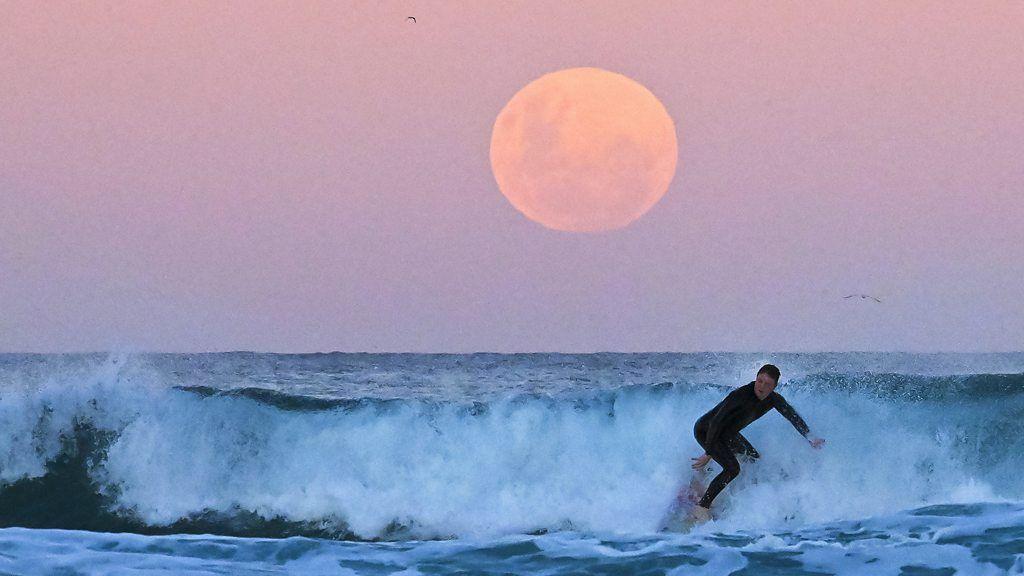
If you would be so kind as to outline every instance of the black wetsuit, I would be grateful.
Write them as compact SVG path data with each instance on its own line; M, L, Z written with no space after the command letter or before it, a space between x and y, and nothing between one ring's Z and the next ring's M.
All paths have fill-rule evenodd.
M742 454L753 460L761 456L740 433L742 429L774 408L792 423L799 433L806 438L810 430L805 422L780 394L774 391L762 401L756 397L753 381L732 391L717 405L697 420L694 429L695 438L704 449L723 469L712 481L699 503L702 507L709 508L713 500L724 487L740 473L740 466L734 454Z

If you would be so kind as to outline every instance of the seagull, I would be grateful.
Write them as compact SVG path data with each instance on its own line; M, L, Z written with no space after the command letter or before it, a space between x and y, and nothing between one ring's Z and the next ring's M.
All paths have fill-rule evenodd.
M411 19L415 24L416 22L416 18L411 16L407 17L407 20Z
M877 302L881 303L881 300L873 296L868 295L864 294L852 294L843 297L844 299L848 299L853 297L858 296L862 299L870 298Z

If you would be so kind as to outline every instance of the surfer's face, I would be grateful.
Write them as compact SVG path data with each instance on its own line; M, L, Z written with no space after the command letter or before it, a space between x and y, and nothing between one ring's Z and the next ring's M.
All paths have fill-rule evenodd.
M772 377L764 373L762 373L757 375L755 382L755 394L762 400L772 393L777 384L772 378Z

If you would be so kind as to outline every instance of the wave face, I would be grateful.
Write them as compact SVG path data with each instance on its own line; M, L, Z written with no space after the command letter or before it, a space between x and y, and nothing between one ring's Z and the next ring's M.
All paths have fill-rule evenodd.
M784 371L780 390L827 445L813 451L782 417L771 412L743 432L763 455L723 492L718 530L766 529L850 520L939 504L1024 500L1024 355L746 355L742 354L448 355L210 355L64 356L2 355L0 368L0 525L148 534L190 533L273 537L304 536L364 540L472 538L560 531L648 533L654 531L698 447L692 436L693 423L732 387L749 382L761 362L775 362Z

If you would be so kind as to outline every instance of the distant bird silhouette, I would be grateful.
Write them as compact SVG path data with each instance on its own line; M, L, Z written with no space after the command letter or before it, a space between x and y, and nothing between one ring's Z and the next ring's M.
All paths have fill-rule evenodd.
M415 24L416 22L416 18L411 16L407 17L407 20L411 19Z
M847 299L858 296L862 299L870 298L877 302L881 303L881 300L873 296L868 295L864 294L853 294L842 297L845 299Z

